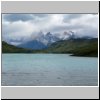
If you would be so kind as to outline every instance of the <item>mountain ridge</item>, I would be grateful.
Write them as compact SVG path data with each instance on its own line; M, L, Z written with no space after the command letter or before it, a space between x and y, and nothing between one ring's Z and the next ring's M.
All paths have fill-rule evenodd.
M62 53L66 53L64 54L69 53L74 56L76 55L77 56L98 56L98 38L87 39L81 38L77 38L79 39L75 39L65 40L59 41L53 44L50 44L52 45L48 48L48 52L52 51L50 52L55 53L59 53L57 54Z
M64 31L62 35L63 36L59 36L51 33L52 32L48 32L45 34L42 33L44 32L40 32L40 36L39 36L32 40L31 38L31 40L26 42L16 46L21 47L23 48L36 50L39 49L37 50L48 48L48 46L52 44L53 43L54 43L58 41L65 40L75 39L80 38L78 37L77 37L73 31ZM80 37L82 38L86 39L84 38L88 39L87 38L90 39L92 38L90 37L86 36L84 37Z

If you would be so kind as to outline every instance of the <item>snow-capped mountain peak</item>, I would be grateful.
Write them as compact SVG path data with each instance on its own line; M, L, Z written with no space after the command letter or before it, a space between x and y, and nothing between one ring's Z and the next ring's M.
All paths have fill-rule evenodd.
M51 37L52 35L49 31L46 35L46 36Z
M70 31L65 31L60 35L60 39L63 40L67 40L73 38L75 38L75 36L74 32Z
M54 42L58 41L58 38L54 35L49 32L44 35L45 34L43 34L36 39L46 45L50 44Z
M77 34L72 31L65 31L61 33L55 33L47 32L45 35L41 30L39 34L36 38L35 38L30 41L29 41L26 43L21 44L20 47L23 46L21 47L25 47L35 49L41 49L46 48L51 44L58 41L63 40L73 39L80 38L76 35Z
M52 32L48 32L45 34L42 32L40 32L40 34L36 39L37 41L41 42L46 45L51 44L60 40L65 40L73 38L75 38L74 32L70 31L64 31L60 36L56 34L57 35L50 33Z

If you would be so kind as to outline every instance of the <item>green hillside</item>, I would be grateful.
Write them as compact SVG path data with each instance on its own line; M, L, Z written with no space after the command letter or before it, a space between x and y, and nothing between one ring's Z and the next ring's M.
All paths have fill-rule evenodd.
M75 39L60 41L53 44L48 48L48 52L57 53L70 53L74 56L98 56L98 39L96 38L92 39Z
M16 47L12 45L10 45L3 41L2 44L2 53L61 53L59 54L63 53L67 54L68 53L72 54L74 56L84 56L97 57L98 55L98 39L96 38L92 39L71 39L69 40L59 41L50 45L47 49L43 50L33 50L21 48Z
M16 47L12 45L10 45L3 41L2 44L2 53L29 53L33 51L29 50L28 50L21 48Z
M2 53L46 53L48 51L40 50L33 50L21 48L11 45L3 41L2 42Z

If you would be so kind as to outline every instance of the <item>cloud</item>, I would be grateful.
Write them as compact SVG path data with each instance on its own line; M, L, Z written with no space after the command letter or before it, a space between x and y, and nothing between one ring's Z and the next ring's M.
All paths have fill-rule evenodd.
M32 16L32 14L3 14L3 18L4 20L12 22L21 20L22 21L26 21L31 20L35 17Z
M48 14L32 14L33 16L41 18L48 17Z
M40 31L43 31L44 35L45 34L50 31L53 34L58 33L62 34L62 32L70 30L76 32L77 35L80 36L90 36L97 37L98 35L98 15L96 14L3 14L2 17L2 38L7 41L12 40L16 40L18 44L18 41L23 42L28 41L26 40L34 39L39 35Z
M83 14L65 14L64 16L64 20L62 20L66 23L71 23L69 22L73 19L77 19L80 18Z

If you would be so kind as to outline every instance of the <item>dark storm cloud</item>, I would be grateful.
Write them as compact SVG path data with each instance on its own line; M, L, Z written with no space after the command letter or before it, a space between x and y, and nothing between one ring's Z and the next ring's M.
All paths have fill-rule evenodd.
M26 21L34 19L32 18L34 17L30 14L31 15L27 14L4 14L3 17L4 20L12 22L21 20L22 21Z

